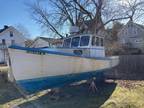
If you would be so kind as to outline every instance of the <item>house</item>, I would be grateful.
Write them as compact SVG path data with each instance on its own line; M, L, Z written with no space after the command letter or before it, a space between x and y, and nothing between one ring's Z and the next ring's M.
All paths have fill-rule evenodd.
M6 54L6 50L10 45L14 45L25 46L25 40L26 40L24 36L16 29L14 27L5 25L3 29L0 29L0 64L1 62L5 62L5 60L7 55Z
M7 26L5 25L3 29L0 29L0 43L5 44L8 48L8 46L13 45L25 46L25 40L26 40L24 36L21 34L23 33L21 33L13 27L11 26Z
M136 48L143 52L144 50L144 26L133 22L133 21L130 20L118 33L118 41L122 47L123 46L129 48Z
M37 37L34 41L30 47L36 48L45 47L52 47L61 46L62 44L62 40L60 39L49 38L43 37Z

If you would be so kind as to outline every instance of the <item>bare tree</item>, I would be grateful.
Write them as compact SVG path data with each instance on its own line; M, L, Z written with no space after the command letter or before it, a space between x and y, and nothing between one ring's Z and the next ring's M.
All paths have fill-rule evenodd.
M134 21L141 20L141 19L144 15L144 0L125 0L124 4L123 2L122 5L123 10L125 10L125 12L127 15L128 17L129 15L130 20Z
M63 37L59 32L56 27L55 24L52 23L52 19L49 17L53 15L52 13L47 13L46 9L44 9L44 8L40 6L39 2L38 2L34 4L32 4L30 5L29 3L30 9L32 13L32 17L37 23L41 24L42 27L45 27L49 29L53 32L57 34L61 37Z
M16 26L15 24L16 29L21 33L22 33L22 35L26 37L30 37L31 36L28 30L25 26L21 24L17 24Z
M119 31L125 26L121 23L117 21L116 21L112 23L114 24L113 25L111 33L112 33L112 41L118 41L118 36L117 36Z
M58 35L62 38L63 38L63 35L59 32L59 28L61 28L65 23L69 24L73 26L78 24L78 20L80 19L81 15L80 11L77 10L77 8L76 4L75 4L70 0L51 0L47 1L47 3L52 6L51 7L50 9L45 8L40 5L40 2L37 2L33 4L29 4L28 6L29 6L32 13L32 16L34 20L38 23L42 25L42 27L47 27L45 28L49 29Z
M139 16L138 15L138 10L144 11L142 6L143 2L139 0L133 0L133 2L125 1L127 2L124 2L128 4L124 5L119 2L122 0L42 0L41 2L37 2L28 6L30 6L33 17L33 19L43 26L49 29L61 37L63 37L63 36L60 32L60 28L61 28L66 24L74 26L78 26L80 27L82 22L88 22L88 28L91 33L96 33L100 30L104 30L105 29L105 25L109 24L111 22L118 20L129 19L127 18L133 19L134 15L138 17L141 15L141 16L144 14L140 13L139 12ZM44 4L45 4L47 3L48 4L44 7L43 3Z

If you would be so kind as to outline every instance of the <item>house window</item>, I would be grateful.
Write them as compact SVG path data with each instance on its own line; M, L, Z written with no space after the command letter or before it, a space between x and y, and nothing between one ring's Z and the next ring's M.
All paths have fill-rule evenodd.
M127 34L131 34L131 33L133 29L132 27L128 28L127 33Z
M13 33L14 32L10 31L10 37L13 37Z
M142 41L142 39L135 39L136 44L137 43L141 43Z
M132 25L128 24L128 28L132 27L130 26Z
M133 25L132 24L128 24L128 27L133 27Z
M129 34L128 33L128 29L125 30L125 35Z
M2 44L4 44L5 46L6 42L5 39L2 39Z
M11 40L11 45L14 45L15 44L15 40Z
M139 30L135 28L134 30L134 34L137 34L137 30Z

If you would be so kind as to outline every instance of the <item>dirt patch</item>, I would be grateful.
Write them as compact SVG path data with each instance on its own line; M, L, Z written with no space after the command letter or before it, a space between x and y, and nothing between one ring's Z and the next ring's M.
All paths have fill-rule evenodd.
M144 104L143 100L144 96L144 81L135 81L119 80L115 81L111 80L108 80L108 81L100 83L95 82L98 89L99 90L95 93L91 92L89 89L89 84L85 83L77 85L67 86L60 88L60 91L55 94L51 93L47 90L39 92L35 94L28 95L28 99L23 98L23 97L13 85L12 83L4 83L4 82L0 84L0 108L12 108L10 107L18 108L16 107L23 108L81 108L79 107L88 108L125 108L129 107L136 108L143 108Z

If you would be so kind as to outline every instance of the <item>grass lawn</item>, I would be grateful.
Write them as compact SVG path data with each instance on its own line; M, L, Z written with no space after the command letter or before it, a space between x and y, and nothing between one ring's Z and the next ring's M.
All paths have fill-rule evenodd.
M91 93L93 92L89 90L89 85L85 83L85 84L78 85L72 86L67 86L60 89L60 93L59 93L54 96L53 96L49 93L47 91L43 91L35 94L27 99L24 99L20 93L14 87L11 83L0 82L0 108L9 108L17 106L21 108L35 108L36 106L40 108L144 108L144 81L114 81L116 82L97 83L97 85L98 91L95 93Z

